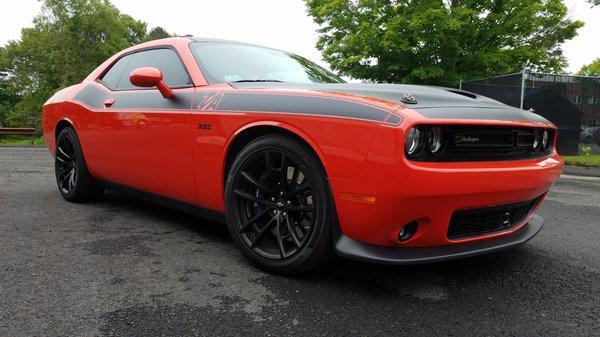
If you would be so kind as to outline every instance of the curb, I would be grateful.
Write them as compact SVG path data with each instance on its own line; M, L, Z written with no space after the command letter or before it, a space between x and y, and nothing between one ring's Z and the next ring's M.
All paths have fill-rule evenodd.
M593 177L600 177L600 167L584 167L568 165L564 166L563 174L580 176Z
M46 145L18 145L4 144L0 144L0 148L46 148Z
M580 176L591 177L600 177L600 167L586 167L569 165L565 165L563 170L563 174L568 175ZM12 145L0 144L0 148L46 148L46 145Z

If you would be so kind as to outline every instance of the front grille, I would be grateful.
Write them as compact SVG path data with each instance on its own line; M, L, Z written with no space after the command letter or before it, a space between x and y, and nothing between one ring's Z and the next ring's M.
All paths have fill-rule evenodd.
M534 149L535 134L536 128L515 128L496 126L450 126L444 127L446 139L445 147L442 153L438 155L427 154L423 157L416 160L433 161L490 161L527 159L545 156L549 154L551 147L546 151ZM553 144L553 140L554 132L550 131L550 144Z
M528 215L534 206L537 204L541 197L523 202L490 207L455 211L451 218L447 234L449 239L455 239L481 235L505 230L513 227L521 223Z

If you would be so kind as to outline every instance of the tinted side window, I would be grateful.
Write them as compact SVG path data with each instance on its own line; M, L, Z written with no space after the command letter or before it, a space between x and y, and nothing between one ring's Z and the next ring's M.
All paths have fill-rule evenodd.
M104 75L101 79L108 87L113 89L116 88L125 68L126 68L128 63L131 59L132 55L128 55L123 57L116 62L112 66Z
M141 67L154 67L159 69L162 71L165 83L172 87L179 87L192 85L182 63L176 53L170 49L154 49L152 50L142 51L131 55L132 57L124 69L123 74L120 78L117 87L119 89L128 89L137 88L130 83L129 76L132 71Z

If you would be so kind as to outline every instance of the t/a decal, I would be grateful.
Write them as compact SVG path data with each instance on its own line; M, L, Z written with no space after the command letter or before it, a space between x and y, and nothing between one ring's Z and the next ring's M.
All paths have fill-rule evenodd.
M217 110L218 106L222 99L224 95L221 91L216 93L206 93L202 101L197 107L198 110Z

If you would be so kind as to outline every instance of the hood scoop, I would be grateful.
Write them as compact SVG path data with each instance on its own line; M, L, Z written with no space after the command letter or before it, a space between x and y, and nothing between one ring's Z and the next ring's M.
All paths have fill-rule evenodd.
M401 99L399 100L403 103L408 104L417 104L418 102L417 100L412 93L405 93Z

